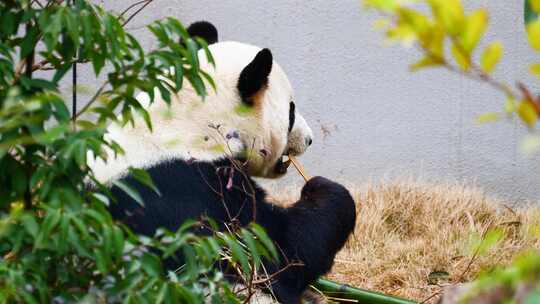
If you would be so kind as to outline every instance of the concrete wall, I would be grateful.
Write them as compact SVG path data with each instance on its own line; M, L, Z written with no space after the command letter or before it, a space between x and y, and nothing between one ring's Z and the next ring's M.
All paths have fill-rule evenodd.
M505 97L483 84L472 82L442 70L429 70L411 74L406 66L419 57L413 49L405 50L399 47L384 47L382 33L373 30L372 23L378 16L362 9L360 0L329 1L325 0L224 1L198 0L160 0L152 4L127 27L149 47L154 43L144 27L149 21L167 16L176 16L186 24L203 19L213 22L219 28L221 40L236 40L271 48L276 59L287 72L296 90L297 105L315 131L316 139L310 151L301 159L310 173L350 181L378 180L412 176L435 181L466 181L485 188L488 194L519 201L540 198L540 168L537 157L525 157L518 151L519 141L526 133L518 123L506 122L478 127L473 122L478 113L501 110ZM496 70L495 77L512 82L517 79L533 81L527 74L525 62L538 61L539 56L528 48L522 24L522 1L492 0L464 1L469 8L487 6L491 12L490 40L499 38L506 46L505 62ZM108 7L118 11L127 6L129 1L102 1ZM299 182L299 177L294 173L283 182ZM80 82L94 83L90 76L82 76Z

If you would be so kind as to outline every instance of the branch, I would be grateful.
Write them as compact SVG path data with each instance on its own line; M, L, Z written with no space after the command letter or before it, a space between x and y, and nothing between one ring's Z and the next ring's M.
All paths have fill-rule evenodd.
M75 114L74 121L78 119L85 111L89 109L91 105L93 105L98 98L101 94L107 85L109 81L105 81L96 92L89 101L85 105L80 111Z
M134 7L149 1L150 0L144 0L136 2L129 6L120 13L119 16L121 18L123 18L126 13Z
M122 26L124 26L128 23L136 16L145 8L151 3L155 0L145 0L145 1L144 5L143 5L131 15L122 23ZM133 6L137 5L144 2L141 1L140 3L138 2L131 6ZM131 8L129 8L125 10L127 11Z
M481 68L476 65L474 61L471 60L470 64L472 71L476 72L477 80L483 81L487 83L497 90L504 92L508 96L516 99L517 95L512 90L509 86L495 79L490 75L482 70ZM461 54L461 55L465 57L469 57L465 49L458 40L456 36L452 35L450 37L453 43ZM463 72L463 74L469 74L464 72Z

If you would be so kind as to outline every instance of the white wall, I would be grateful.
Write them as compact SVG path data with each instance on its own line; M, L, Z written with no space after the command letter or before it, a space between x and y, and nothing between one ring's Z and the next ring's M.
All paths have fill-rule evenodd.
M467 181L482 187L490 194L517 201L540 198L540 168L537 157L524 157L518 150L519 139L526 133L519 124L507 122L484 126L474 125L474 118L482 112L501 110L505 97L483 84L471 82L442 70L428 70L411 74L406 66L419 57L414 50L405 50L399 47L383 47L383 35L373 29L372 24L377 17L375 13L362 10L361 0L302 0L247 1L235 0L163 0L154 2L128 26L149 48L153 43L143 26L154 19L169 16L177 17L186 24L202 19L210 21L218 27L221 40L236 40L270 48L276 59L287 72L296 90L296 103L316 133L314 145L301 160L310 173L350 181L379 180L383 178L418 176L431 180ZM495 77L512 82L516 79L534 82L527 74L525 62L540 61L540 56L529 49L522 25L522 1L494 0L464 1L469 8L487 6L491 14L489 41L495 38L505 43L506 53L503 64L496 70ZM108 7L118 10L127 6L128 1L102 1ZM294 172L287 181L300 181ZM81 82L94 82L88 77L81 77ZM330 134L323 137L323 129L330 130Z

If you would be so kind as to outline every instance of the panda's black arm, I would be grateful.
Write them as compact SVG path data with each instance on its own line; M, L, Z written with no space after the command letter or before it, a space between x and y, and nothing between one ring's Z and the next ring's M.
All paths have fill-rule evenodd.
M274 288L277 294L284 293L287 297L294 294L301 295L308 286L331 269L336 254L343 246L354 228L356 219L356 210L354 201L348 190L341 185L321 177L314 177L303 187L300 200L287 209L287 229L284 234L286 238L282 242L285 253L290 261L303 263L305 266L295 266L280 274L278 279L279 283Z

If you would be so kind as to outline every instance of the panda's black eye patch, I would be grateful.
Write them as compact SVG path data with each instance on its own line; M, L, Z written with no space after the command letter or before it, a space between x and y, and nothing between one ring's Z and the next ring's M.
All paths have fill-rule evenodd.
M291 101L290 103L289 116L289 121L288 132L290 133L292 130L293 126L295 122L295 106L294 102Z

